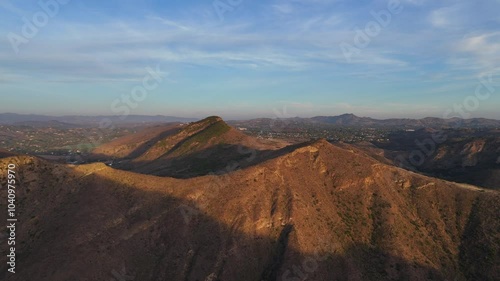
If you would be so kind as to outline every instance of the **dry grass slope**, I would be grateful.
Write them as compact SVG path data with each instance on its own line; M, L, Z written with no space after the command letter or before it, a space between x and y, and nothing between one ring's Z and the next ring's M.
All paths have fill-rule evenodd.
M260 163L222 175L210 175L186 179L163 178L113 169L102 164L76 166L54 165L33 157L17 157L0 160L1 169L11 162L18 163L21 183L18 195L20 222L18 235L19 273L8 277L0 275L1 280L30 280L34 275L39 280L111 280L113 270L120 271L125 264L126 273L138 280L315 280L499 280L500 250L500 196L498 192L463 186L413 173L381 163L359 151L340 148L322 140L301 145L264 159ZM5 273L5 255L0 261L0 272ZM0 183L5 184L5 171L1 170ZM6 193L3 189L0 196L5 200Z

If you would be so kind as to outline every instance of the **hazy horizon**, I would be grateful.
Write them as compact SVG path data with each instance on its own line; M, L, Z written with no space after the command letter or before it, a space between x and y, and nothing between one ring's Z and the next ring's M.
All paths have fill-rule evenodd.
M500 118L474 117L467 118L455 117L445 118L438 116L434 116L414 117L416 118L402 116L396 117L382 118L370 116L360 115L348 112L343 113L326 115L295 116L287 116L278 114L269 116L249 116L248 118L242 117L231 118L231 117L220 114L211 114L204 116L183 116L164 114L131 114L128 116L135 116L154 117L158 116L163 117L170 117L186 119L192 119L201 120L206 118L210 116L216 116L220 117L225 120L230 121L247 120L264 118L275 119L300 118L304 118L304 119L316 117L332 117L344 115L354 115L361 118L370 118L379 120L394 119L414 119L416 120L428 118L453 119L451 118L470 119L483 119L500 120ZM28 113L0 112L0 115L5 114L30 115L61 118L62 117L120 117L120 115L105 115L77 114L79 113L71 114L36 114ZM126 121L126 115L122 121Z

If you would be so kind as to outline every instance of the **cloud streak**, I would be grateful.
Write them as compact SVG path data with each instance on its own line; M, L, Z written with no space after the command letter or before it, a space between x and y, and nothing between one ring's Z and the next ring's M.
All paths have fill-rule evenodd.
M362 99L362 94L377 88L377 94L396 99L395 103L410 104L400 92L412 92L418 89L445 108L444 99L430 96L438 90L447 96L460 95L453 83L460 81L463 90L481 74L498 71L500 64L500 22L497 15L500 5L498 1L489 0L478 3L463 0L451 1L401 0L404 9L401 15L394 15L391 24L376 37L348 65L339 47L340 42L351 41L357 28L362 28L373 19L371 12L385 9L387 1L358 2L335 0L273 0L265 3L247 2L225 16L223 23L218 19L210 2L170 3L150 1L139 6L129 3L120 6L114 1L106 3L74 0L39 34L15 56L5 36L0 37L0 87L28 81L59 83L110 83L119 88L142 77L146 66L160 64L182 81L214 85L212 90L224 92L227 87L224 78L245 77L246 81L231 87L249 91L253 90L252 79L262 85L273 85L272 92L254 98L265 100L272 96L274 100L292 100L283 93L299 91L283 82L275 85L274 81L301 81L315 89L303 90L302 94L307 96L311 92L331 92L333 96L347 104L354 104L353 99ZM0 14L7 24L0 27L0 33L5 35L22 27L20 12L37 10L35 6L5 1L0 1ZM178 92L189 91L185 84L179 83ZM427 107L431 102L425 101L418 108ZM209 76L221 80L204 81ZM318 106L313 101L302 104ZM320 96L313 96L310 100L320 100Z

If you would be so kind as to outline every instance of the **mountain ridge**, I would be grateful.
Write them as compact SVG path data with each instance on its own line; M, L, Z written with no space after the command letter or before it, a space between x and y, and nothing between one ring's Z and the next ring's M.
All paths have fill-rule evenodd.
M262 127L267 126L271 127L279 125L285 127L293 127L297 124L322 124L345 127L396 127L404 129L432 128L463 128L500 127L500 120L483 118L462 119L457 117L446 119L434 117L427 117L418 119L404 118L399 118L377 119L369 117L360 117L350 113L334 116L317 116L309 118L294 117L292 118L260 118L247 120L233 121L229 121L230 124L237 124L241 126L254 123ZM278 120L280 124L274 124Z
M10 162L16 164L18 221L17 246L19 272L8 280L25 281L36 275L39 281L94 280L108 280L118 271L137 280L240 280L244 281L311 280L498 280L500 257L500 192L446 181L411 172L381 161L357 147L347 144L334 145L323 139L290 145L262 143L230 127L219 117L210 117L192 124L159 126L129 138L115 141L118 148L138 141L142 149L117 150L120 155L133 155L136 160L163 141L167 144L163 150L151 150L150 157L128 170L116 164L109 166L102 163L79 165L56 164L31 156L16 156L0 159L0 185L7 183L6 168ZM0 279L5 278L6 267L5 256L0 258ZM200 163L212 163L201 172L191 169ZM0 200L7 200L7 189L0 189ZM148 164L159 170L141 171ZM0 233L5 233L5 226L0 226Z
M136 138L128 137L119 139L94 149L92 159L106 159L115 158L119 163L113 167L142 173L166 176L187 177L203 175L224 169L231 161L239 161L243 158L255 157L258 152L283 147L281 142L275 141L258 140L244 134L225 123L223 119L217 116L212 116L199 121L177 126L168 133L160 133L161 137L145 141L136 141ZM125 156L122 148L132 146L133 150L141 152L133 155L128 148L129 155ZM147 147L141 149L137 148L146 143ZM140 138L144 133L135 134ZM118 153L119 149L123 152ZM134 141L133 145L130 140Z
M379 119L368 117L360 117L350 113L346 113L335 116L316 116L308 118L299 117L287 118L278 118L279 120L289 122L308 122L329 124L341 126L402 126L410 128L435 127L500 127L500 120L484 118L476 118L464 119L456 117L447 119L435 117L426 117L414 119L410 118L395 118ZM16 123L47 122L59 122L73 124L97 124L105 120L109 120L115 124L138 123L193 122L199 121L199 118L191 118L160 115L149 115L107 116L101 115L93 116L77 115L55 116L44 115L7 113L0 113L0 124L16 125ZM263 122L270 123L277 118L256 118L258 119L232 120L228 122L229 124L245 122Z
M125 264L127 273L139 280L269 280L292 279L306 276L312 280L343 280L348 277L361 280L418 279L494 280L499 277L495 266L500 260L499 253L487 249L499 249L499 222L494 219L500 212L500 193L456 184L428 177L378 162L355 149L337 147L322 139L295 146L283 153L254 165L219 175L213 174L184 179L146 175L114 169L101 163L82 165L56 165L34 157L24 156L1 159L0 169L7 163L16 163L23 186L19 191L20 225L18 239L26 242L18 247L22 271L10 280L28 280L30 276L39 276L39 280L61 281L77 277L81 280L109 280L112 270L121 270ZM47 264L59 264L58 270L47 272ZM45 249L50 249L53 254L47 257ZM6 181L1 170L0 183ZM5 198L6 194L2 189L0 196ZM87 259L75 258L83 254Z

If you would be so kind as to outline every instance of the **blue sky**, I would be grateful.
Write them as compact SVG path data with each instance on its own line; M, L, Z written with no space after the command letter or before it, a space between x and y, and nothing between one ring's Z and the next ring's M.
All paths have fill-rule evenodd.
M348 113L379 118L441 116L450 109L468 102L467 117L500 118L500 0L474 1L389 0L379 1L307 0L276 0L130 1L59 0L56 11L49 15L39 3L53 3L57 0L27 1L0 0L0 112L30 113L59 115L68 114L115 114L124 97L130 96L148 74L148 69L158 69L162 78L153 89L147 90L145 98L127 104L132 114L156 114L197 117L215 114L225 118L278 117L329 115ZM491 82L481 90L490 92L487 98L477 99L474 95L481 78ZM38 19L35 35L23 33L27 20L32 24ZM377 23L374 14L391 15L389 20ZM347 59L341 46L351 46L352 55ZM43 12L49 20L43 23Z

